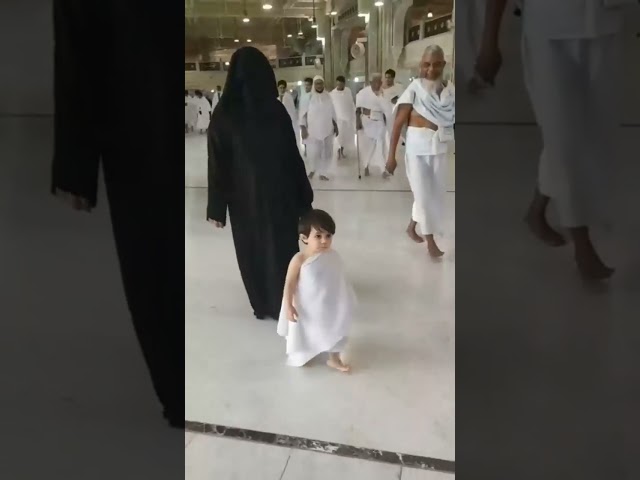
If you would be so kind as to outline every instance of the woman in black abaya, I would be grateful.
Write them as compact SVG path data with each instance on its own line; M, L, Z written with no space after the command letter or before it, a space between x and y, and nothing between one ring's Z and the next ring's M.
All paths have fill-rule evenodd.
M245 47L236 51L231 60L226 84L219 103L212 115L208 136L208 196L207 219L219 228L225 227L228 209L240 272L256 319L279 318L287 267L291 259L299 250L297 225L300 216L312 208L313 194L297 144L290 118L284 106L279 102L275 76L267 58L255 48Z

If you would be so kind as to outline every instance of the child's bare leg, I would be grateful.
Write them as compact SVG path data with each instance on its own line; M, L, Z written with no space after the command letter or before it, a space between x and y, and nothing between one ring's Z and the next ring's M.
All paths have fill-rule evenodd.
M345 373L350 371L350 366L344 363L341 358L340 353L334 352L329 352L329 360L326 362L329 367Z

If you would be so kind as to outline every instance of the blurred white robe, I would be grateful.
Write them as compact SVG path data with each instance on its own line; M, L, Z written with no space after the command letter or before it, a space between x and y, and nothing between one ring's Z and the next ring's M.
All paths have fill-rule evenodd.
M358 132L358 137L361 165L365 168L375 167L384 172L388 152L387 133L385 118L385 106L381 93L377 96L369 86L360 91L356 97L356 108L365 109L371 111L370 115L366 115L362 112L361 118L363 127L362 131Z
M287 365L298 367L303 366L320 354L326 352L341 353L346 345L356 306L356 299L354 291L347 278L340 256L333 249L308 258L302 265L294 298L294 305L298 314L298 322L291 322L287 317L287 308L283 301L277 329L278 335L286 338Z
M325 91L319 93L314 90L309 100L300 114L300 125L306 127L309 135L306 141L308 158L311 164L310 168L311 172L315 172L322 176L328 176L330 171L333 154L334 128L334 121L337 125L337 120L333 102L329 93Z
M195 101L195 97L188 95L190 96L185 96L185 124L188 126L189 130L193 130L196 128L198 117L198 108Z
M200 98L195 97L196 102L195 102L198 109L198 117L197 121L196 130L201 131L206 131L209 127L211 112L212 112L211 105L207 99L204 96Z
M620 116L617 79L621 76L620 39L623 26L624 5L633 5L636 0L585 0L581 1L523 0L523 21L522 54L525 82L538 125L542 133L543 147L539 162L538 187L541 193L552 199L562 225L567 228L598 224L606 226L610 221L611 177L615 164Z
M292 127L297 139L299 136L299 130L298 113L296 109L294 100L292 96L289 92L285 92L282 97L278 96L279 101L284 105L290 117L292 123Z
M412 209L412 220L417 223L422 235L442 235L444 231L444 206L447 182L447 169L448 153L453 143L453 126L455 122L455 88L450 81L438 96L435 92L431 92L423 86L422 79L417 79L412 82L399 99L397 105L410 104L418 114L438 126L438 131L425 128L407 127L406 134L405 167L408 179L414 198Z
M331 93L331 97L333 101L338 121L339 134L337 138L338 147L344 148L348 150L353 148L355 135L355 107L354 98L351 90L347 86L341 91L335 88Z

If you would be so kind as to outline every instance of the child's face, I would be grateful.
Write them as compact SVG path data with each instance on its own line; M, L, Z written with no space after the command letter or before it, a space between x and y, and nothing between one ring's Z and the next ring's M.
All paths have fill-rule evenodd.
M310 252L315 253L325 251L331 248L333 235L323 230L318 230L314 227L312 227L309 237L302 236L303 241L306 243Z

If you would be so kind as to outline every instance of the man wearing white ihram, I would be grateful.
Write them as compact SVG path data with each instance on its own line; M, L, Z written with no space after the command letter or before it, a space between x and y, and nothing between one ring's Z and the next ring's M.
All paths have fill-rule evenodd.
M424 51L420 67L420 77L414 80L400 97L397 102L386 171L391 175L397 166L396 151L402 130L407 125L405 159L407 176L414 196L412 211L412 219L406 232L419 244L426 240L429 254L435 258L443 255L435 240L435 235L443 235L443 222L448 152L454 139L455 109L455 90L452 82L443 81L443 71L446 63L442 48L433 44ZM422 236L415 233L416 223L420 229Z
M194 131L196 127L198 118L198 107L192 94L185 90L185 132L189 133Z
M566 242L565 238L550 226L546 217L547 205L553 199L562 226L568 228L574 245L574 256L579 271L584 278L598 280L609 278L615 272L602 261L591 241L589 227L608 224L608 182L615 156L619 118L616 82L619 78L620 58L624 6L637 4L637 0L520 0L523 24L522 51L525 81L537 122L541 130L544 147L539 160L538 184L525 219L531 231L544 243L551 246L563 246ZM481 47L476 64L476 75L492 85L501 65L499 38L500 26L507 0L488 0L485 15L485 26Z
M370 176L370 168L374 167L384 172L385 160L388 152L386 120L384 99L382 97L382 75L376 73L371 76L370 85L359 92L356 97L356 125L358 137L360 161L364 169L365 176Z
M338 76L336 79L336 87L331 93L331 95L338 120L339 134L337 138L338 148L338 158L346 158L345 150L351 150L354 144L355 132L355 105L353 95L351 89L346 86L346 80L344 76Z
M299 138L298 113L296 109L294 100L291 94L287 90L288 85L286 81L280 80L278 83L278 100L283 104L287 111L291 120L293 129L297 139Z
M313 80L313 89L309 100L300 113L300 122L302 137L306 141L308 155L311 163L309 178L313 178L317 171L320 179L327 182L332 159L334 136L338 135L337 119L331 96L325 89L324 78L317 75Z

